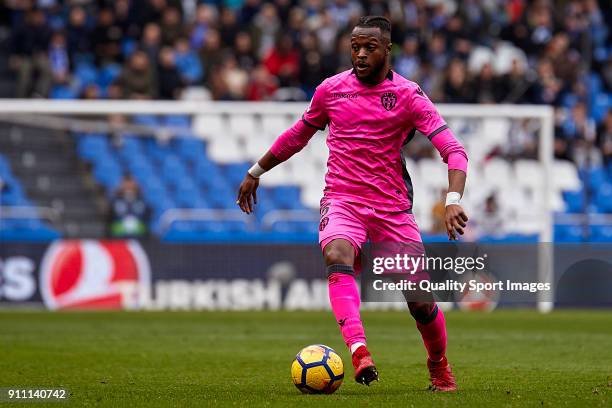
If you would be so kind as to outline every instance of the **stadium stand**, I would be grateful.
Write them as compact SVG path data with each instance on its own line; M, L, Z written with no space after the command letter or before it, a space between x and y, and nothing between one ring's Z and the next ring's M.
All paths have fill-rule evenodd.
M555 105L554 205L557 212L556 241L611 240L612 227L597 217L612 213L612 50L607 21L610 11L596 1L554 1L426 2L411 1L367 2L340 0L317 2L226 2L168 1L158 10L152 1L82 1L77 3L50 1L7 2L0 5L0 97L48 97L57 99L184 98L194 95L218 100L307 99L322 79L349 66L346 53L347 30L359 15L383 13L394 17L394 67L397 72L418 82L436 103L534 103ZM1 237L33 231L36 237L105 235L104 209L123 175L134 175L152 212L151 229L156 235L170 239L193 240L215 237L291 237L317 233L312 216L292 221L282 220L282 210L304 215L317 208L323 185L325 156L324 137L315 137L298 161L284 165L264 177L256 221L233 220L219 221L213 212L207 221L179 221L168 226L161 222L165 211L180 208L232 211L235 189L247 168L295 118L237 115L226 117L138 116L132 121L139 126L185 129L169 142L147 137L80 132L50 132L32 127L3 124L0 128L2 203L3 207L50 208L59 215L51 227L49 214L15 220L2 218ZM516 223L536 203L538 178L529 177L537 171L535 131L530 124L491 120L480 131L489 137L464 139L471 156L469 183L487 186L466 204L476 209L491 192L499 194L500 211L508 215L507 240L533 233L533 222ZM426 231L431 224L431 210L446 182L446 172L430 149L412 147L406 152L408 169L414 176L418 220ZM450 123L459 135L471 131ZM291 69L280 72L277 64L286 63ZM419 182L426 173L427 184Z

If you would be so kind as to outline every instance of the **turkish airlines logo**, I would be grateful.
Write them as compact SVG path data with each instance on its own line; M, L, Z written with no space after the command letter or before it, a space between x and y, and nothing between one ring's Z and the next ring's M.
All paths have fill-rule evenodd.
M75 240L73 241L57 241L50 246L43 259L40 274L40 290L45 305L50 309L140 309L144 293L150 293L150 269L147 257L138 241L113 241Z

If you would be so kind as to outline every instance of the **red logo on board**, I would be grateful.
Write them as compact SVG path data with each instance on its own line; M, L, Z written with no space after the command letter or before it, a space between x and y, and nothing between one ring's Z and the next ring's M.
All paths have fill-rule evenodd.
M148 292L150 285L150 269L147 256L137 241L68 240L55 242L48 249L43 259L40 274L40 290L45 305L50 309L138 309L141 305L143 290Z

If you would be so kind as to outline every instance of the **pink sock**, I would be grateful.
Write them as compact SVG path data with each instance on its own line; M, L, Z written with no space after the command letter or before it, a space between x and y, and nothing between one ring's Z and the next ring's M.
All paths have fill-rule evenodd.
M345 265L333 265L328 268L328 280L329 296L332 309L336 319L340 327L341 333L346 344L350 349L352 345L358 342L365 344L366 340L363 325L360 316L360 301L359 294L354 277L350 274L339 272L333 272L334 267L352 268Z
M416 325L421 334L425 346L427 350L429 359L435 362L442 360L445 355L447 343L447 335L444 315L437 305L433 309L432 314L436 313L436 316L428 323L424 324L417 321Z

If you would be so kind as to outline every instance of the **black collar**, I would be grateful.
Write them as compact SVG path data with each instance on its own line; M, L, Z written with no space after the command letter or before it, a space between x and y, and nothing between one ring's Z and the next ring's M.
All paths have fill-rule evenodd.
M390 68L386 76L386 79L390 79L388 80L393 81L393 72ZM351 72L351 74L355 74L355 69L353 68Z

